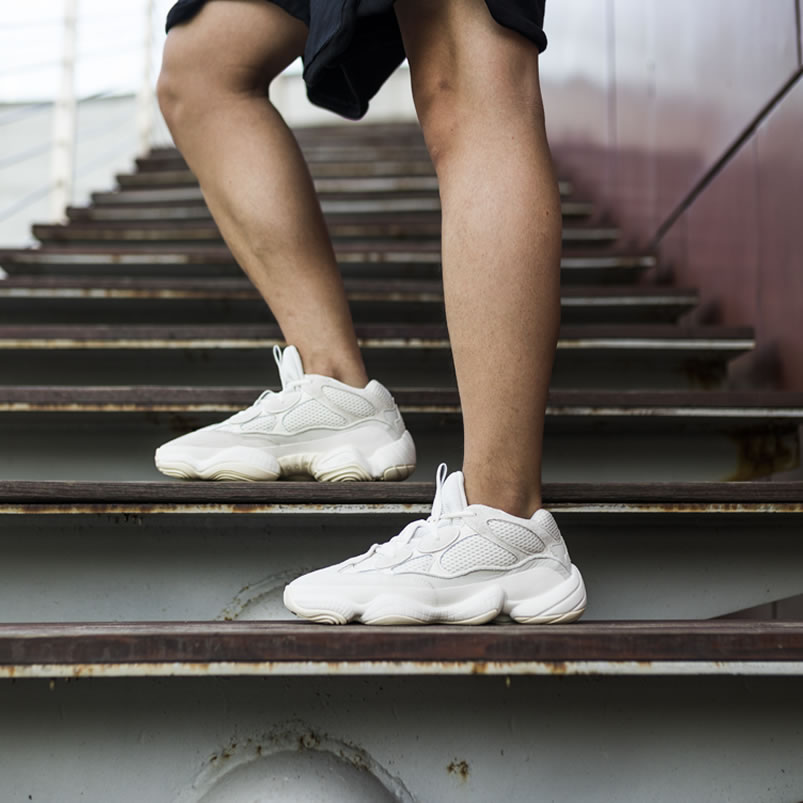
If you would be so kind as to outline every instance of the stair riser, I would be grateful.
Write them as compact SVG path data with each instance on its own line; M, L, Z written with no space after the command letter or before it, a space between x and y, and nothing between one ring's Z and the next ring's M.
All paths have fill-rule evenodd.
M409 157L403 160L351 161L315 161L309 164L310 174L315 178L346 178L376 176L380 177L403 176L434 176L435 172L432 164L428 157L420 158ZM149 171L132 174L121 174L117 176L118 184L124 188L155 188L166 186L199 185L196 176L187 169L180 169Z
M6 622L165 621L228 619L292 619L280 601L285 584L299 574L360 553L397 532L405 522L426 514L316 514L219 515L96 515L2 516L4 561L0 567L0 610ZM634 522L593 522L557 512L557 518L567 540L573 560L583 573L590 598L585 620L707 619L803 592L803 543L793 537L801 516L779 516L769 523L766 516L710 515L711 522L688 513L663 526L648 514ZM761 562L755 559L760 536Z
M0 318L5 324L62 323L139 323L206 324L226 322L247 323L269 323L275 321L262 299L185 299L144 297L131 299L110 297L88 298L72 294L66 298L41 297L29 298L0 296ZM693 308L694 302L656 297L655 302L601 304L574 298L563 302L561 319L564 324L587 323L671 323ZM445 322L443 302L438 293L426 293L422 299L350 301L352 316L356 322L390 323Z
M543 474L546 482L674 481L681 476L685 481L748 480L799 467L799 435L795 422L780 424L703 421L609 419L587 416L561 417L547 415ZM158 445L176 436L225 418L228 413L81 413L0 413L0 479L28 479L113 481L163 479L153 466L153 451ZM429 480L442 460L454 468L462 465L462 436L458 415L405 414L405 420L415 439L418 455L417 479Z
M43 385L118 384L251 385L269 370L269 348L273 343L261 340L253 349L204 347L69 349L55 348L44 341L36 347L0 348L0 383ZM568 347L559 348L551 383L554 388L715 388L723 386L727 361L743 350L702 351L680 349L604 349ZM453 387L455 382L449 352L445 347L385 348L369 345L364 352L368 374L387 385Z
M88 260L86 256L71 256L32 252L15 259L0 260L0 264L10 275L99 276L123 276L137 278L186 278L190 277L205 278L242 277L242 272L232 260L200 260L184 257L165 257L160 254L142 254L135 257L121 258L101 253ZM431 279L441 276L441 261L439 252L405 255L403 250L386 260L382 254L367 255L356 253L340 254L338 260L340 270L345 277ZM578 266L576 259L562 269L561 279L562 285L625 285L635 283L648 265L628 264L606 264L599 266L593 263Z
M301 145L305 160L315 163L342 162L346 159L352 164L361 162L394 161L429 160L429 155L422 141L406 145L384 145L368 144L361 146L345 144L337 147ZM136 163L141 172L160 172L166 170L188 170L186 161L178 155L154 156L137 159Z
M615 800L619 803L667 803L721 798L723 788L738 790L729 799L741 802L799 800L803 794L803 764L799 761L801 706L796 679L685 678L595 679L514 678L509 689L499 677L465 678L291 678L88 680L73 682L20 681L0 683L2 774L8 800L57 800L62 803L111 800L130 803L146 800L194 803L211 788L210 802L265 799L326 800L332 803L438 801L442 803L503 801L531 803L536 787L539 801ZM261 764L250 764L251 781L225 793L218 785L224 773L262 757ZM384 796L375 775L396 790ZM283 750L290 766L273 756ZM295 785L302 776L310 785L303 789Z
M68 210L68 218L73 221L114 222L166 221L171 220L184 222L195 221L209 222L211 215L205 204L199 203L193 206L153 205L147 207L135 206L111 206L88 208L72 208ZM323 201L322 208L327 220L336 222L341 216L366 213L373 218L379 215L387 216L389 220L401 214L430 212L435 219L440 219L440 202L435 194L423 197L363 201L345 200ZM589 217L593 211L591 205L578 202L563 202L562 213L565 220L570 221Z
M223 241L217 229L192 227L164 229L108 229L100 227L96 229L74 229L44 230L34 226L35 235L44 246L67 243L80 247L100 244L108 248L132 246L145 250L156 250L168 247L207 245L214 247L223 247ZM329 233L335 245L356 241L399 242L410 241L432 244L435 249L440 241L441 227L438 221L427 223L390 222L386 223L352 223L330 222L328 226ZM563 227L563 246L568 249L597 247L611 245L618 239L618 231L610 228L579 228Z
M364 198L373 197L380 199L394 196L400 193L419 193L424 192L437 193L438 189L437 179L433 176L410 176L404 177L370 178L315 178L315 187L319 196L323 198L341 196L352 198L360 197ZM128 189L111 192L98 192L91 194L92 202L98 205L128 203L147 204L168 201L202 201L203 197L200 189L196 184L176 187L162 187L151 189ZM573 189L566 182L559 182L559 190L562 197L568 197Z

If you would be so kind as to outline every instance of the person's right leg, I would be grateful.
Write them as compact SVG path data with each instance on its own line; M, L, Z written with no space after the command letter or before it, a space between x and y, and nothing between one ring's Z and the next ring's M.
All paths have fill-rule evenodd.
M266 0L210 0L192 20L170 29L158 89L161 107L177 146L200 181L204 196L227 244L271 308L287 341L295 346L277 357L283 392L262 394L251 407L226 420L170 441L156 450L155 463L161 473L185 479L271 480L302 474L321 480L401 480L410 474L415 464L415 448L392 396L379 382L367 380L335 256L308 171L293 136L266 95L269 82L302 52L307 36L306 25Z
M302 53L308 32L305 24L266 0L210 0L191 21L173 27L168 35L158 87L159 103L177 146L199 180L207 204L233 254L272 309L286 340L298 347L306 372L334 377L350 385L363 388L367 380L335 258L309 173L292 134L267 97L268 83Z

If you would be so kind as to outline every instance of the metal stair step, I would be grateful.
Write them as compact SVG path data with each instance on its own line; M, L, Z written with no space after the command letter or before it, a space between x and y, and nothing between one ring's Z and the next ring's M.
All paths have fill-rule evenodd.
M182 384L247 384L265 371L268 349L283 343L276 325L175 326L137 325L74 325L0 325L0 367L3 384L94 384L100 376L108 384L175 384L179 377ZM571 325L562 327L552 381L555 388L577 387L616 388L720 387L725 380L727 361L754 348L753 336L750 328L711 326L689 327L657 324L653 325ZM449 345L445 326L434 324L364 324L356 327L370 375L389 385L449 387L453 384Z
M375 197L379 198L392 197L401 193L416 193L429 192L435 194L439 190L436 176L392 176L390 177L354 177L320 178L314 179L314 186L321 200L339 196L367 198ZM199 187L194 185L151 189L129 189L112 191L94 192L91 196L92 203L96 205L133 204L147 204L171 201L202 201L203 197ZM559 190L562 197L570 197L574 190L570 183L564 181L559 183Z
M246 620L287 618L281 599L285 583L302 573L363 552L374 542L386 540L410 520L427 516L434 491L432 483L368 483L40 482L0 482L0 516L4 554L0 569L0 609L5 622L56 621L230 619ZM787 598L803 592L803 542L799 537L803 520L803 483L548 483L544 489L545 505L554 512L575 561L584 573L590 597L585 621L638 619L706 619ZM37 594L29 593L34 576Z
M207 242L223 245L220 233L215 223L176 221L168 222L150 221L145 225L111 222L73 222L69 224L39 224L32 226L33 234L43 243L79 242L86 243L104 242L115 243L135 242L141 247L168 242L175 243L190 243ZM426 221L415 215L398 215L389 221L373 223L363 221L361 217L350 222L341 220L327 224L330 234L334 240L378 240L411 239L419 242L440 240L440 220ZM614 227L590 225L564 226L562 232L564 247L579 245L587 248L589 244L612 244L619 239L619 231Z
M339 512L357 513L374 512L368 505L414 505L412 513L427 512L436 488L432 482L379 483L375 482L342 483L273 482L261 483L233 482L90 482L0 481L0 503L3 513L36 512L78 512L78 505L86 512L103 512L110 509L135 511L157 513L208 511L219 505L221 513L252 513L274 511L277 505L292 505L294 509L283 512L319 514L324 513L318 506L325 505ZM803 482L755 482L561 483L546 484L544 488L544 504L557 511L624 514L628 512L714 514L756 513L766 510L797 515L803 514ZM52 511L43 507L56 505Z
M515 626L399 628L352 627L335 629L294 623L231 623L205 622L172 624L0 625L0 674L16 677L127 676L321 674L462 674L478 670L485 674L550 674L559 673L623 674L799 674L803 669L803 622L687 622L667 621L578 624L524 630Z
M688 480L747 480L797 468L800 463L800 427L803 423L803 395L784 393L552 391L545 421L544 474L546 481L592 481L599 478L619 482L639 479L668 480L681 476ZM0 439L6 445L0 456L0 479L160 479L152 460L154 448L166 440L220 420L252 403L263 388L169 387L0 387ZM430 477L441 460L456 466L462 462L461 416L456 390L406 389L393 390L418 447L418 477Z
M435 172L432 164L428 157L423 158L413 155L397 160L353 161L314 161L309 164L310 174L315 178L401 177L424 176L434 176ZM139 172L118 174L115 179L121 188L144 188L153 189L167 186L174 187L191 185L198 186L198 179L188 168L170 170L164 169Z
M12 276L0 282L0 316L5 323L67 323L74 320L89 323L168 321L175 323L208 323L230 320L246 323L273 321L272 314L251 283L244 279L212 279L45 276ZM570 287L563 288L561 303L563 323L640 323L672 322L695 307L698 301L696 291L658 286L634 286L625 290L606 287ZM379 321L444 322L443 291L440 280L350 278L345 281L354 319L359 322Z
M379 162L388 161L392 162L416 159L423 161L429 160L429 154L423 143L405 145L383 144L363 145L358 147L333 144L306 145L301 147L307 163L343 162L346 158L350 163ZM135 164L138 172L150 172L184 170L188 168L185 160L175 148L165 152L152 151L148 156L137 158Z
M133 204L120 204L95 207L70 207L67 211L68 218L73 221L104 221L136 223L149 220L206 221L211 219L211 213L204 202L182 203L170 202L145 206ZM434 217L440 220L441 205L438 195L430 193L414 196L380 199L339 199L325 200L321 205L326 219L333 222L357 214L373 220L392 219L401 214L417 213L423 217ZM567 220L590 218L595 210L591 203L579 201L563 201L561 206L563 218Z
M111 246L60 245L37 248L0 250L0 266L11 275L48 275L154 277L241 277L242 273L227 248L213 245L179 247L161 244L158 250L129 244L124 247ZM439 248L431 243L398 242L392 243L336 243L335 251L344 276L362 275L416 278L432 278L440 275L441 256ZM588 252L564 256L561 261L561 279L564 284L629 284L635 282L644 271L656 266L655 256L642 253L608 253L604 255Z

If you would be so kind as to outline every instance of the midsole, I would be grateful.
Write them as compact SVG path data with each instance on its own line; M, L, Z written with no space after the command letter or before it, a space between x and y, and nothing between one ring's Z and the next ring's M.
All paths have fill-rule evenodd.
M297 601L299 606L307 609L325 606L336 600L338 604L347 604L359 610L383 597L398 599L400 603L408 602L437 609L460 603L490 589L499 588L504 596L504 609L507 613L513 607L524 604L542 604L546 608L558 604L581 586L583 582L579 571L573 564L569 576L563 579L552 569L545 567L535 567L493 579L456 585L449 581L449 585L433 588L417 583L400 584L398 576L368 585L356 584L350 587L343 585L322 586L317 588L289 589L291 598ZM538 589L537 593L523 594L525 583L529 590ZM551 580L547 586L545 580Z
M189 466L199 473L205 473L221 466L231 466L239 464L282 473L282 466L312 466L313 462L327 462L334 458L334 465L338 464L338 456L343 452L343 462L357 461L375 472L398 466L415 465L415 449L410 434L406 430L399 439L381 443L378 447L375 438L370 444L370 452L365 454L351 442L333 443L331 439L324 443L325 449L314 449L314 442L284 446L280 448L264 446L248 446L238 445L222 448L189 446L157 451L155 461L158 468L169 468L173 466Z

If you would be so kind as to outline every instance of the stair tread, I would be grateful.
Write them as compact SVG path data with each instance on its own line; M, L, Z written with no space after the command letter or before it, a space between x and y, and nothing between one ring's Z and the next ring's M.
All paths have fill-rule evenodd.
M434 494L434 483L409 481L398 483L367 482L353 483L277 482L271 483L225 482L220 483L168 481L120 482L0 480L0 503L38 503L42 504L130 502L180 504L186 503L267 504L311 504L315 503L368 504L407 504L430 503ZM559 503L703 503L791 503L803 510L803 482L759 482L545 483L544 498L548 505Z
M706 663L710 672L739 672L728 663L753 662L785 664L798 675L803 657L803 622L711 620L705 621L618 621L530 627L520 625L395 627L348 626L336 628L298 622L222 622L58 624L0 624L0 668L10 675L12 668L39 667L43 675L47 666L73 666L83 674L102 674L101 666L138 665L138 672L158 674L157 664L171 664L173 674L185 674L193 664L196 674L215 674L215 665L226 664L231 675L243 670L261 673L281 673L283 663L295 672L338 674L361 670L375 673L456 672L463 663L475 673L518 673L539 670L562 674L575 662L587 671L604 673L604 666L593 667L594 662L615 663L658 662L659 666L630 666L633 675L670 669L673 663Z

